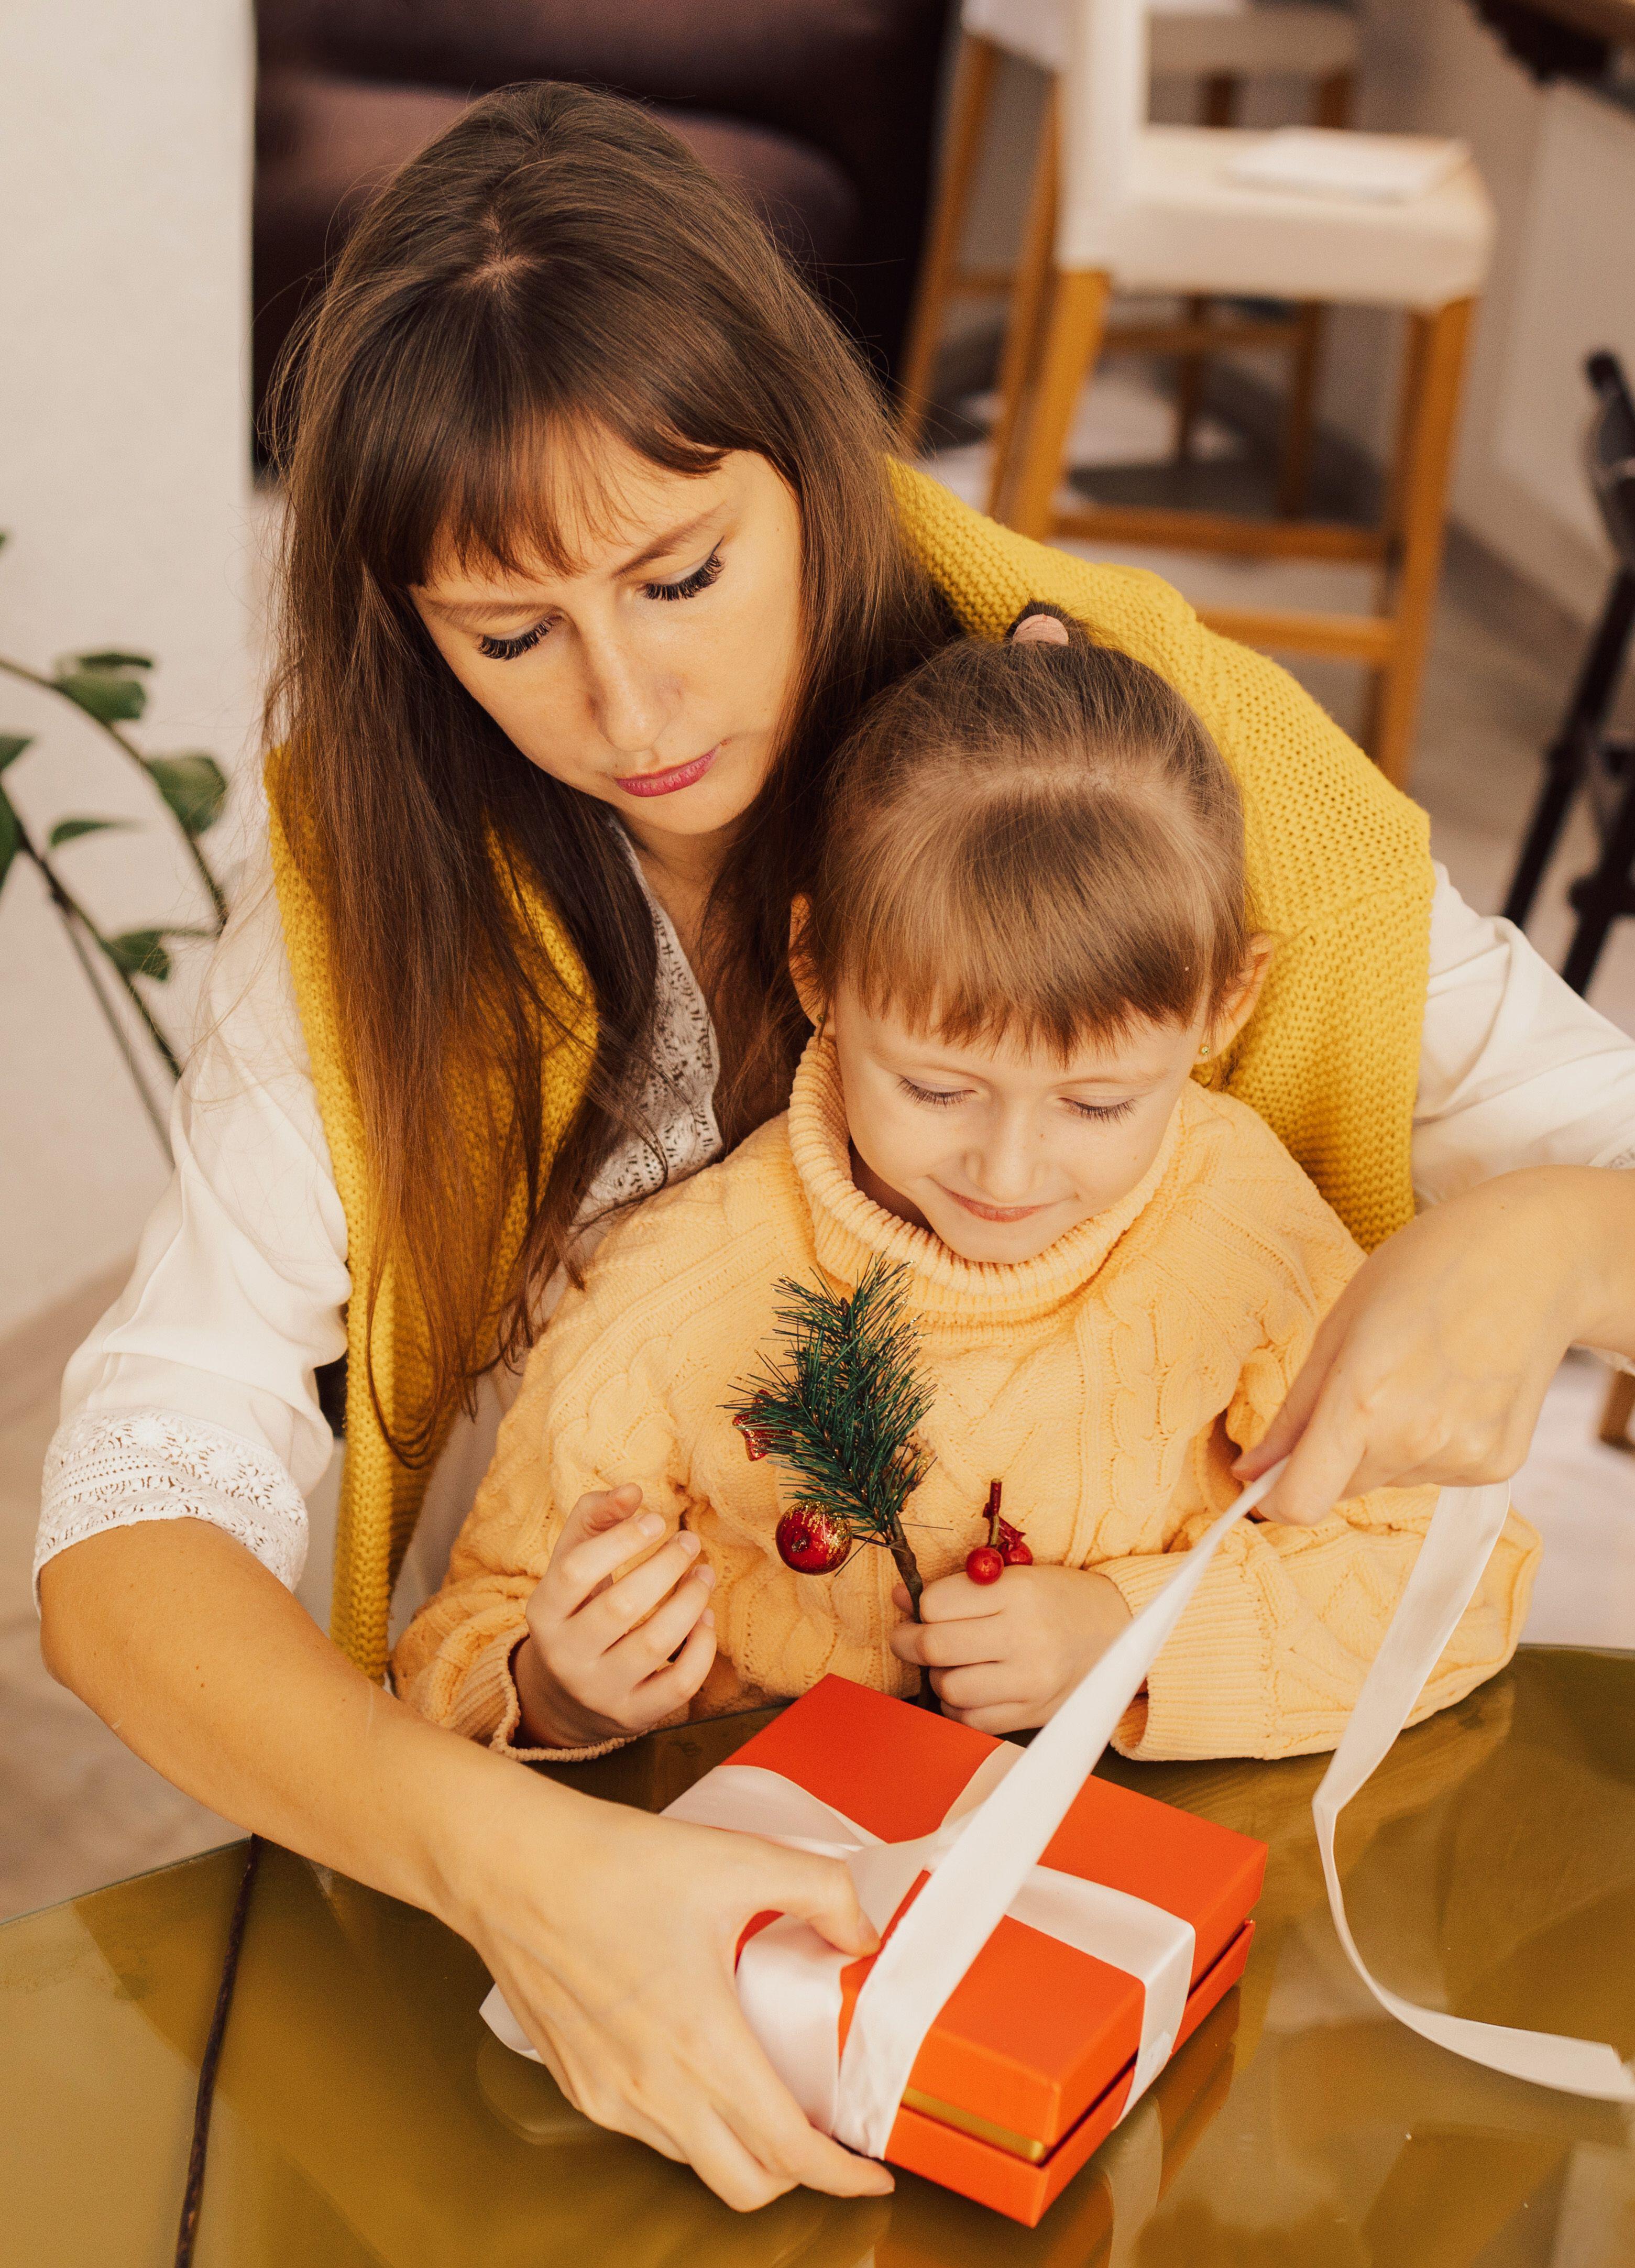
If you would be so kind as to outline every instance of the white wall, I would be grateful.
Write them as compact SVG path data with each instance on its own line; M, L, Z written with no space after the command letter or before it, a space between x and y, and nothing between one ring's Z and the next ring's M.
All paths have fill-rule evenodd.
M1497 252L1475 336L1452 500L1453 514L1515 567L1583 618L1600 605L1609 556L1586 508L1575 446L1590 403L1579 365L1591 344L1635 342L1635 280L1629 230L1635 213L1635 119L1576 88L1538 86L1461 0L1366 0L1359 125L1456 136L1469 143L1499 213ZM1389 430L1396 359L1393 326L1382 316L1344 313L1335 326L1322 414L1378 450Z
M247 354L252 47L248 0L12 0L0 13L0 653L41 668L63 651L118 644L157 655L152 704L136 734L150 754L202 747L236 764L250 738ZM0 1334L70 1295L128 1254L163 1177L159 1150L32 872L16 865L0 895ZM62 854L64 871L110 929L202 917L188 870L140 781L104 752L89 722L0 677L0 728L41 735L4 779L33 828L72 811L142 819L144 833L100 837ZM173 1023L185 1023L186 977L158 1005ZM208 839L228 855L231 817Z

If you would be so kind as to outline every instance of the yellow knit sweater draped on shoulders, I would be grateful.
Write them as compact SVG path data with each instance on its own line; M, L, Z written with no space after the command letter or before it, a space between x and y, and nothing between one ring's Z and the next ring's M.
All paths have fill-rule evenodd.
M798 1072L790 1109L732 1155L615 1226L536 1349L439 1593L413 1622L394 1656L399 1690L431 1719L525 1756L511 1658L525 1634L524 1607L579 1495L626 1480L641 1484L647 1507L696 1532L712 1570L719 1653L705 1712L744 1696L796 1696L830 1671L887 1691L909 1691L916 1675L890 1652L895 1569L887 1552L865 1546L829 1577L793 1573L777 1555L774 1530L791 1498L772 1459L752 1461L725 1404L773 1344L782 1278L851 1289L877 1258L902 1266L931 1411L917 1434L934 1461L904 1513L908 1535L927 1580L954 1572L984 1533L983 1508L992 1477L1039 1563L1099 1571L1138 1611L1173 1573L1173 1560L1237 1494L1230 1460L1263 1432L1361 1251L1264 1123L1241 1102L1187 1088L1154 1163L1132 1192L1027 1263L974 1264L876 1206L852 1182L843 1094L832 1042L814 1038ZM1230 1535L1117 1737L1125 1753L1143 1757L1278 1756L1330 1748L1344 1727L1424 1537L1436 1490L1372 1492L1310 1529L1246 1522ZM1513 1513L1479 1589L1418 1702L1417 1718L1449 1705L1506 1661L1519 1637L1539 1547L1532 1530Z
M1167 677L1198 711L1241 782L1247 814L1248 875L1257 917L1278 945L1263 1000L1219 1077L1275 1130L1364 1248L1371 1248L1412 1216L1410 1143L1426 977L1432 877L1425 815L1390 786L1292 678L1270 661L1203 628L1180 595L1151 573L1086 562L1026 540L982 518L924 475L892 467L904 535L971 634L998 637L1029 599L1052 600ZM389 1595L423 1496L427 1469L405 1467L393 1454L371 1395L361 1298L350 1313L347 1442L331 1627L337 1642L373 1677L385 1674ZM293 846L302 810L298 770L269 766L273 860L284 936L338 1190L346 1213L353 1283L364 1283L377 1242L372 1178L335 1011L325 921ZM388 1253L373 1344L373 1385L387 1419L416 1404L426 1374L425 1334L403 1270ZM556 1053L546 1066L545 1131L559 1139L577 1105L588 1052L584 1044ZM547 905L528 909L541 941L571 988L586 990L570 945ZM489 1101L451 1085L450 1116L473 1128L473 1174L484 1175ZM490 1286L509 1270L523 1222L514 1205L500 1251L472 1259ZM593 1033L593 1005L586 999L582 1042Z

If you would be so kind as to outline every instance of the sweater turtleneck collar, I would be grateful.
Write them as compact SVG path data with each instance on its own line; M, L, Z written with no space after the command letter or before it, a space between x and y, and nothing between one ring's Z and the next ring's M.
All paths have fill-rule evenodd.
M873 1260L881 1256L910 1269L909 1308L922 1317L1009 1326L1049 1312L1084 1288L1153 1198L1172 1165L1181 1126L1194 1101L1186 1087L1153 1163L1139 1182L1116 1204L1082 1222L1035 1259L1014 1263L973 1262L959 1256L929 1230L902 1222L858 1189L851 1174L849 1137L836 1048L821 1031L809 1042L795 1075L787 1119L792 1160L810 1208L816 1258L826 1271L846 1285L855 1285Z

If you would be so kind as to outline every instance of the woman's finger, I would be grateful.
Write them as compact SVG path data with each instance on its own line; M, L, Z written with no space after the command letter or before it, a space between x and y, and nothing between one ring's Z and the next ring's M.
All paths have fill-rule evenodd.
M1307 1356L1289 1388L1283 1403L1259 1443L1239 1456L1233 1467L1234 1475L1246 1486L1292 1451L1309 1424L1344 1339L1336 1308L1321 1325Z
M1307 1419L1289 1451L1287 1467L1260 1506L1264 1516L1291 1525L1315 1525L1328 1518L1336 1506L1359 1491L1356 1484L1367 1446L1367 1421L1364 1410L1347 1388L1340 1370L1330 1373Z

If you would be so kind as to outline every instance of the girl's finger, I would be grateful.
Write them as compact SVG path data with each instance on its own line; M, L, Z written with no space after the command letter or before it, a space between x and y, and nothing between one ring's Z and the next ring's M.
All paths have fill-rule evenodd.
M958 1666L932 1673L932 1683L940 1701L960 1712L1002 1706L1026 1707L1026 1697L1018 1691L1019 1680L1016 1664L995 1661Z
M609 1651L634 1627L644 1621L696 1568L701 1547L697 1536L689 1530L680 1530L638 1565L595 1593L576 1617L585 1626L581 1635L600 1651Z
M1004 1611L999 1594L1003 1584L976 1585L962 1571L937 1580L924 1587L920 1607L922 1621L926 1624L983 1618Z
M620 1639L600 1657L608 1673L631 1689L660 1673L691 1634L708 1607L714 1585L713 1570L699 1566L689 1580L678 1585L639 1625Z
M899 1623L889 1634L893 1651L900 1660L932 1669L980 1662L991 1662L1000 1658L1002 1644L999 1626L992 1620L974 1619L968 1622L924 1624Z
M607 1528L574 1535L571 1521L565 1528L543 1579L555 1611L564 1616L576 1613L612 1580L626 1564L649 1550L665 1533L665 1522L658 1513L643 1511L625 1515Z
M644 1725L654 1725L690 1702L705 1681L716 1654L718 1641L713 1615L707 1608L698 1616L674 1661L667 1661L660 1669L635 1685L631 1692L631 1709Z

